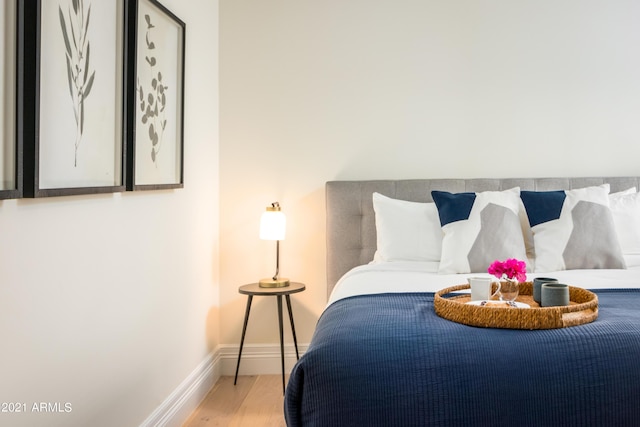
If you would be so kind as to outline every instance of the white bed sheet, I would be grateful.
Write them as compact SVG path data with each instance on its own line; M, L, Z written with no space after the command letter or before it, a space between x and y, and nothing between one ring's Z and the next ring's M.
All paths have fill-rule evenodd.
M467 277L491 277L488 273L452 274L438 274L438 262L405 262L392 262L376 263L359 266L351 270L340 279L334 288L328 302L327 306L339 300L352 296L370 294L416 292L434 292L450 286L467 283ZM527 273L527 280L531 281L536 277L551 277L556 278L562 283L589 289L624 288L640 288L640 265L625 269L579 270L571 270L543 273Z

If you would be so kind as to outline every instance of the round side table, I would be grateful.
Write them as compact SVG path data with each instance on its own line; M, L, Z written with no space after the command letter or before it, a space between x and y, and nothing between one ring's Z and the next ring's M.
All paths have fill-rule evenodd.
M282 296L285 296L297 359L299 359L298 349L293 316L290 299L290 295L304 291L306 287L303 283L291 282L289 286L284 287L272 288L260 287L258 283L253 283L245 285L239 287L239 293L248 296L237 363L234 381L236 385L247 326L249 317L252 300L254 296L275 296L277 299L279 326L281 357L282 377L283 395L285 390L284 348L283 333L283 321Z

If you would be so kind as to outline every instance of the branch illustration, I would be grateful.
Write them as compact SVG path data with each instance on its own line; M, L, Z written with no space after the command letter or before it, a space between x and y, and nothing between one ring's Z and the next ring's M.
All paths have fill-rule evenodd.
M163 136L167 121L165 117L166 99L166 92L169 88L162 82L162 73L156 70L157 61L152 52L157 48L151 38L151 30L156 27L151 23L150 15L145 14L145 20L147 25L145 37L147 52L145 59L151 71L151 78L146 95L144 89L140 83L139 77L137 82L139 101L139 107L142 113L141 120L142 125L148 125L148 135L152 145L151 150L151 159L155 164L162 145Z
M78 147L79 147L84 129L85 109L83 104L90 93L93 86L95 75L95 69L89 76L90 43L87 37L91 14L91 6L90 3L85 14L84 0L71 0L71 5L68 9L66 18L61 7L59 5L59 19L65 46L65 53L69 92L72 100L76 125L76 133L74 163L74 167L77 166Z

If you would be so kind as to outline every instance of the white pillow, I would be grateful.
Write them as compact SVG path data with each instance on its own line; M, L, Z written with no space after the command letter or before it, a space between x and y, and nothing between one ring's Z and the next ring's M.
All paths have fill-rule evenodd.
M444 235L442 246L442 257L438 273L446 274L486 272L490 264L496 260L515 258L523 261L527 260L525 246L519 214L521 203L519 197L520 189L518 187L505 191L489 191L477 193L451 193L432 190L432 196L437 206Z
M440 226L437 209L434 203L422 203L393 199L378 193L373 193L373 205L375 216L377 239L377 250L373 261L439 261L441 256L442 240L442 232Z
M609 205L609 184L599 186L565 191L521 191L521 197L526 209L533 233L535 249L535 272L557 271L571 269L595 269L600 268L621 269L626 267Z
M631 188L618 192L609 194L609 198L610 200L613 198L624 196L636 193L637 191L636 187L631 187Z
M609 201L615 227L620 245L624 256L628 266L633 266L640 265L637 255L640 255L640 193L636 193L635 188L623 192L610 195Z
M533 238L533 233L530 226L525 207L521 199L519 199L519 210L518 214L520 222L523 235L526 253L528 261L527 264L527 271L533 271L532 267L535 257L535 248Z

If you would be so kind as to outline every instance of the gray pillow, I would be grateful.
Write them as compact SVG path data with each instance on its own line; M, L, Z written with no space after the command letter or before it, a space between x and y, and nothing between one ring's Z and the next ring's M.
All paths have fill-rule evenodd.
M439 274L486 272L491 262L511 258L526 261L526 252L520 220L518 214L520 207L519 191L517 187L506 191L490 191L475 193L452 193L432 190L432 197L437 207L444 236L442 243L442 255L439 266Z
M601 186L562 191L546 191L542 192L522 191L520 195L526 210L533 233L536 258L535 263L535 272L544 272L575 269L622 269L626 268L609 204L609 185L605 184Z

